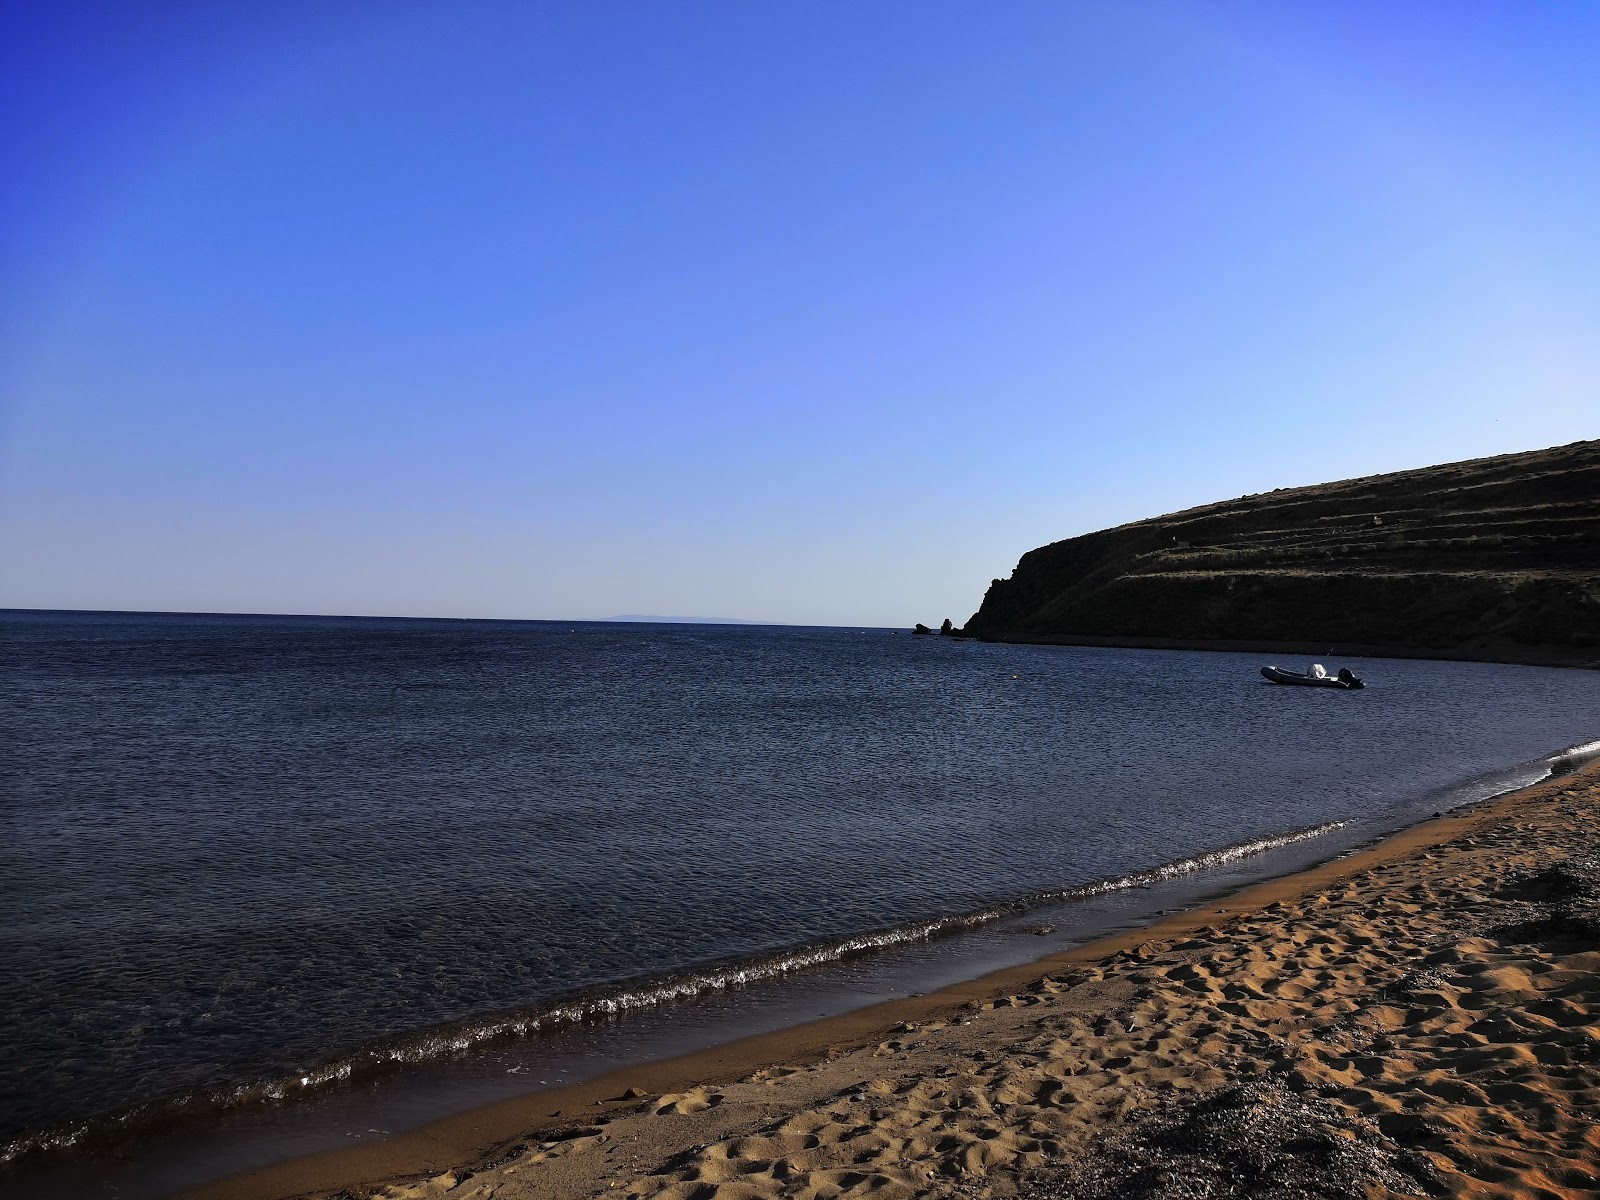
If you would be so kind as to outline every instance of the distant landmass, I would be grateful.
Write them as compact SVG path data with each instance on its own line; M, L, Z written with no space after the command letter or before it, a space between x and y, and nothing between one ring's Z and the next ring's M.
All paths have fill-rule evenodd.
M765 625L781 623L729 618L689 616L630 615L620 615L599 619L610 622L653 623L715 624L724 625Z
M1588 440L1548 449L1241 497L1048 544L1024 554L1009 579L993 581L979 610L959 633L991 640L1139 644L1263 644L1358 651L1588 661L1600 644L1600 441Z

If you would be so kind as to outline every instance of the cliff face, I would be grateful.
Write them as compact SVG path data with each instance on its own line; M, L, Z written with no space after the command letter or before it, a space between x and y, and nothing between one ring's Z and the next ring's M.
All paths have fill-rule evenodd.
M995 580L965 634L1014 640L1154 638L1406 646L1435 650L1527 646L1575 650L1600 645L1600 441L1583 441L1561 447L1243 497L1053 543L1025 554L1008 580Z

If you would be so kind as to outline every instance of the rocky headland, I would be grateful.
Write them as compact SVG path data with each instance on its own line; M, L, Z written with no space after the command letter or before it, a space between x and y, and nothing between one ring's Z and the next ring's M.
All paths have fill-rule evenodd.
M1241 497L1051 543L1024 554L1009 579L995 580L962 634L990 640L1241 648L1253 647L1578 662L1600 660L1600 439L1545 449Z

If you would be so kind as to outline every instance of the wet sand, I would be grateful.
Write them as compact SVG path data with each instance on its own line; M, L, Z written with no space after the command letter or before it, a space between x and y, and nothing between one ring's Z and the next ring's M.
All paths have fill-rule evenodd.
M285 1197L496 1200L603 1195L671 1200L792 1196L1454 1196L1589 1197L1600 1193L1600 898L1590 896L1600 844L1600 762L1581 771L1410 829L1372 848L1135 931L930 995L890 1003L468 1113L393 1139L277 1166L188 1192L189 1200L281 1200Z

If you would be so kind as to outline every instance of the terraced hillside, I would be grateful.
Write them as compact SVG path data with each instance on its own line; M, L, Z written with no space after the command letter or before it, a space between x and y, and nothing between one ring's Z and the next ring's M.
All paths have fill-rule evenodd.
M1245 642L1517 653L1519 648L1544 647L1556 657L1591 658L1600 642L1600 440L1244 497L1052 543L1024 554L1009 580L995 580L963 634L1000 640Z

